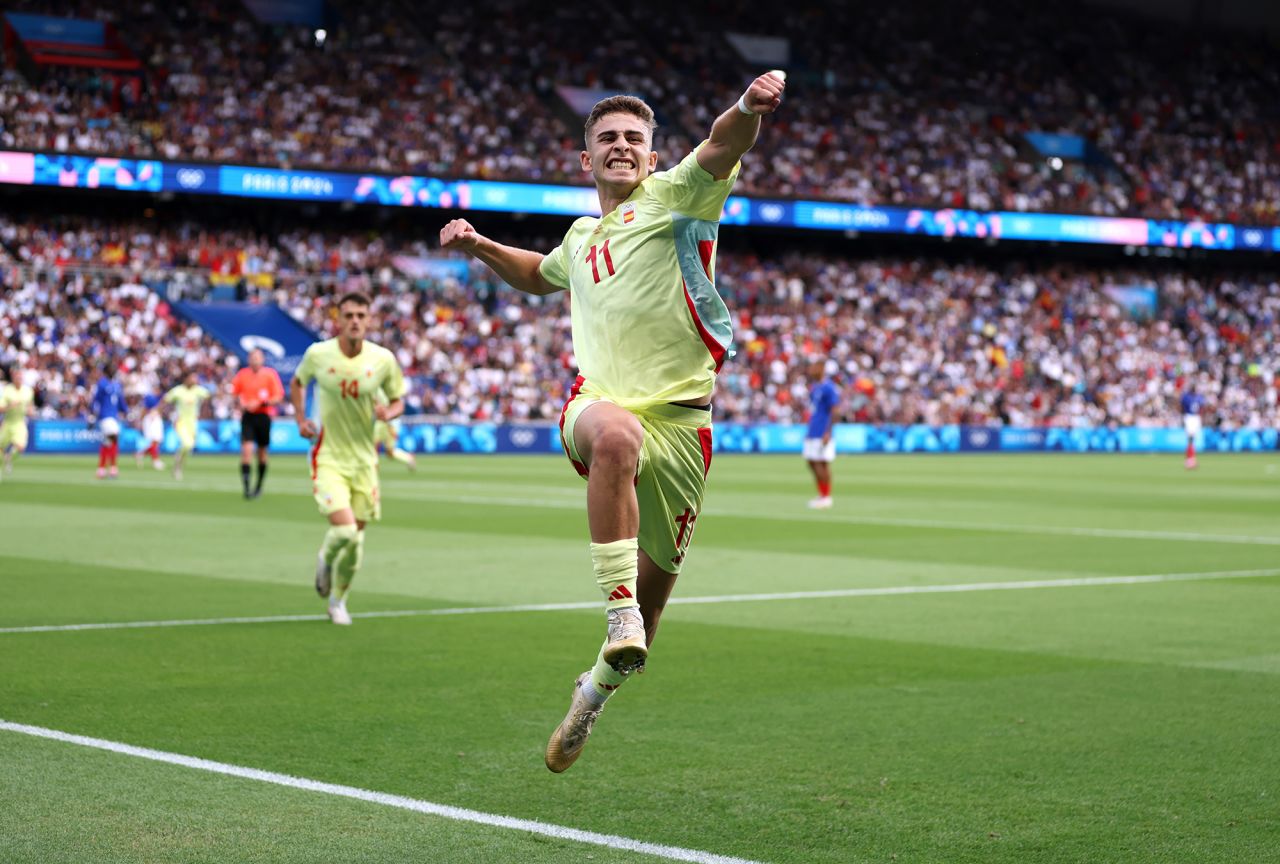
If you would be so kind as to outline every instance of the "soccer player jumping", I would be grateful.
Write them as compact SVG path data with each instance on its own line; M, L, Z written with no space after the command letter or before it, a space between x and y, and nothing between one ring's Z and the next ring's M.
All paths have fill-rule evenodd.
M364 339L370 323L370 299L360 293L347 293L338 302L339 337L309 346L290 383L290 395L301 436L315 440L311 454L313 496L330 525L318 555L315 586L320 596L329 598L328 615L334 624L348 625L352 623L345 603L348 589L362 563L365 525L380 518L378 459L373 432L374 420L389 421L403 414L405 386L401 367L392 352ZM320 421L319 427L306 416L305 397L307 384L316 381ZM376 391L383 391L387 404L377 404Z
M568 714L552 734L544 756L548 769L560 773L575 763L607 699L632 673L643 669L663 611L682 566L700 510L712 453L710 404L716 376L729 349L732 334L728 310L714 287L714 258L720 214L739 171L739 160L755 143L763 116L780 107L785 75L771 72L754 79L735 105L715 119L709 138L672 169L654 173L658 158L653 148L654 114L648 105L633 96L616 96L598 102L587 119L580 166L594 177L603 216L576 220L559 246L547 255L499 244L481 235L465 220L453 220L441 230L441 246L466 252L487 264L509 285L534 295L570 290L572 334L580 372L560 418L561 442L576 471L586 479L588 519L594 575L606 601L607 636L593 667L577 678Z

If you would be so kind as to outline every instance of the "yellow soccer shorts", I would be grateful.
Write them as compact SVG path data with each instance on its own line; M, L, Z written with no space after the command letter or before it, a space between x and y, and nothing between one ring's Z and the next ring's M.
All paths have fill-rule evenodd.
M350 507L357 521L370 522L380 520L380 493L377 467L373 466L352 470L340 469L333 465L319 464L313 467L313 495L321 513L326 516Z
M195 423L183 423L179 422L174 424L174 430L179 442L179 449L187 451L193 451L195 447L197 429Z
M12 447L18 450L25 450L28 444L28 430L25 421L0 424L0 451L6 450Z
M630 411L643 426L644 438L636 474L636 491L640 517L638 545L658 567L674 575L680 572L699 516L712 455L711 411L675 405L659 405L647 409ZM578 393L574 395L565 406L561 421L561 441L567 455L580 475L586 479L588 472L574 445L573 429L582 411L602 399Z

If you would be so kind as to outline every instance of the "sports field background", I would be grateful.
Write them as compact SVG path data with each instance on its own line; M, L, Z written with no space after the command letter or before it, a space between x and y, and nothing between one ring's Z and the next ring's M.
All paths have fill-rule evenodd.
M196 458L183 482L126 464L117 482L95 481L89 458L25 457L0 485L0 629L0 720L706 853L764 862L1280 862L1280 454L1204 457L1199 472L1183 472L1180 456L859 457L837 461L834 510L806 511L812 488L798 457L715 457L706 505L676 597L722 599L669 606L649 669L611 700L581 760L562 777L543 768L542 749L604 633L599 610L475 612L361 619L361 613L598 602L585 542L584 485L561 458L425 457L414 475L384 463L384 521L369 530L365 563L348 602L356 624L340 629L320 620L15 633L28 626L322 614L310 582L324 522L314 509L301 456L274 460L263 499L243 501L234 459ZM651 855L445 819L146 760L0 730L0 860L7 862L289 861L650 862ZM1156 577L1136 584L1097 584L1115 576ZM812 592L818 597L743 598Z

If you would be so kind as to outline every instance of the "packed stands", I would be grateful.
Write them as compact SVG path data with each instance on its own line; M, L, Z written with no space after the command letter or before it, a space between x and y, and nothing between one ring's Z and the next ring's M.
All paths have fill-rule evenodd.
M924 0L915 3L791 4L785 16L769 15L769 35L787 39L791 53L788 105L745 165L738 190L759 195L827 197L867 204L913 204L1275 224L1280 218L1280 137L1274 98L1278 75L1263 43L1227 36L1209 38L1102 10L990 0L962 6ZM35 81L10 70L0 88L0 144L11 147L294 166L323 166L447 176L582 183L577 157L581 118L558 96L561 85L631 91L651 99L664 125L661 148L673 158L687 151L762 65L745 59L729 44L719 3L696 9L665 0L596 20L567 9L536 16L514 0L479 0L430 14L407 2L373 11L348 0L336 4L342 21L319 41L310 28L262 25L238 2L56 3L58 10L110 21L144 62L145 93L134 102L78 71L43 70ZM1054 134L1079 147L1077 155L1047 156L1036 136ZM5 10L51 12L43 0L12 0Z
M716 416L725 420L790 422L802 420L808 385L805 360L815 356L834 359L845 372L850 421L1019 425L1166 425L1176 416L1176 397L1192 382L1208 397L1211 422L1230 428L1280 423L1277 395L1280 279L1265 273L1193 272L1177 267L1138 269L1103 264L958 261L893 257L856 258L836 251L750 251L730 246L719 255L718 284L734 316L737 354L725 366L716 397ZM399 266L405 258L441 257L426 241L390 234L288 228L269 234L179 220L157 224L67 217L39 222L0 222L4 277L0 287L0 361L16 361L38 374L46 417L81 415L90 366L109 357L126 368L126 388L133 398L176 382L189 362L213 382L225 380L236 361L222 347L172 313L170 299L201 299L230 281L249 302L274 302L323 335L331 332L331 298L354 288L374 294L379 339L396 352L412 383L408 407L415 413L469 420L555 420L575 371L567 305L561 296L526 297L502 285L484 266L471 262L460 277L413 277ZM1135 288L1159 299L1149 320L1127 311L1122 289ZM220 396L211 411L225 415L231 404ZM553 241L524 239L517 241L547 249Z

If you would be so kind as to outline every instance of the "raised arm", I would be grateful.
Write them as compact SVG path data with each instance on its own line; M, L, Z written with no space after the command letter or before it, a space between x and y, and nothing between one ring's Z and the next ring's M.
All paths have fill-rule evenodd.
M516 289L530 294L545 295L561 290L547 281L540 273L539 268L544 256L539 253L501 244L481 235L466 220L458 219L448 223L440 232L441 248L463 251L486 264L502 279Z
M761 127L760 116L775 112L780 105L785 86L784 73L773 71L760 76L751 83L736 105L725 111L714 121L708 142L697 151L697 160L700 166L718 180L726 179L741 157L754 145Z

